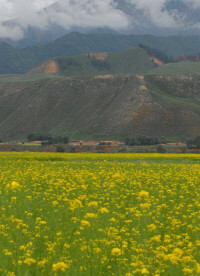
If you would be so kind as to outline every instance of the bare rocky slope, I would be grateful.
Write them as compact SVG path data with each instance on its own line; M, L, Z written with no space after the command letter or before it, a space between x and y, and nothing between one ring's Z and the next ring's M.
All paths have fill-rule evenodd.
M63 134L68 135L72 138L114 138L123 139L127 137L133 137L138 135L163 136L173 139L185 139L196 136L200 134L200 76L188 77L190 76L160 76L127 75L123 76L100 76L92 78L75 79L63 77L47 77L43 76L25 77L0 77L0 136L5 139L23 138L31 132L53 133L59 135Z

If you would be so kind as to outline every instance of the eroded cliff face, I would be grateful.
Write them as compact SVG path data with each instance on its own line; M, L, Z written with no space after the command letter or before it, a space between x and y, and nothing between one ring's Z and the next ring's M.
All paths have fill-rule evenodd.
M73 138L78 138L91 137L95 138L102 137L117 137L122 139L139 135L161 136L182 138L183 139L196 136L200 134L200 77L187 77L177 76L173 77L153 76L145 76L139 75L131 76L127 75L125 76L101 76L93 78L83 79L76 79L56 77L52 79L46 79L23 81L14 80L0 81L0 133L3 138L13 138L26 136L29 132L51 132L60 134L64 133L69 135Z

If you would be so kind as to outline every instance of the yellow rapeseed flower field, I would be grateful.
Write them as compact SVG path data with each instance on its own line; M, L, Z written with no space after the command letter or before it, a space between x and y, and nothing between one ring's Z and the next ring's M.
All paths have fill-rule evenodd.
M5 276L36 276L65 275L76 276L80 275L89 276L111 275L125 276L142 275L165 276L200 275L200 155L156 154L65 154L43 153L0 153L0 275Z

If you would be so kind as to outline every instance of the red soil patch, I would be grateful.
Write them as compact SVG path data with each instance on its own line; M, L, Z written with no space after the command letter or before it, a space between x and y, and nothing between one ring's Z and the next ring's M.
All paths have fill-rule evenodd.
M151 59L154 63L155 64L159 66L160 66L164 64L162 61L155 57L150 57Z
M105 60L107 59L108 55L108 53L106 52L103 52L99 53L89 53L88 57L89 55L89 58L93 58L93 57L97 59L98 60L106 61Z
M136 114L131 118L130 117L130 121L134 121L135 124L138 125L147 120L150 121L152 121L152 116L150 108L145 104L143 104L138 110Z
M166 123L167 121L169 123L174 121L173 113L172 115L168 110L164 109L163 111L164 115L164 119Z
M54 74L59 73L59 69L57 63L54 61L52 60L48 62L45 68L44 73L49 73L52 74L50 73Z
M29 71L29 74L33 74L44 73L54 74L59 73L59 68L57 62L53 60L51 60L46 62L42 64L41 64L38 66Z

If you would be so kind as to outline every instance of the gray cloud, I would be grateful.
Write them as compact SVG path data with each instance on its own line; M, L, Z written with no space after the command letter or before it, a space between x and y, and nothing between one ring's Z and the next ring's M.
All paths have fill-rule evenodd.
M67 29L74 27L102 27L106 26L115 29L126 28L129 24L129 20L125 14L117 8L114 0L68 0L60 1L51 8L47 8L44 12L44 8L56 2L53 0L7 0L0 0L0 37L6 37L14 39L21 38L25 30L30 26L38 27L43 30L48 28L53 22ZM11 20L18 25L3 23L7 20Z
M172 1L168 0L125 0L128 2L134 4L136 10L143 12L143 14L147 22L152 24L154 26L162 28L180 28L184 25L184 21L185 19L183 15L179 14L179 10L173 9L167 9L167 4ZM196 0L181 0L187 2L194 1Z
M112 0L64 0L59 2L54 8L48 10L48 17L51 18L51 22L54 22L66 28L70 28L74 26L89 27L101 27L106 26L115 29L125 28L129 25L129 21L126 15L121 11L117 7L116 3Z
M16 39L23 37L25 31L29 26L33 26L45 30L54 23L67 29L74 27L81 27L85 28L90 27L108 27L116 30L125 29L131 26L135 26L139 24L145 24L149 27L151 25L158 28L174 28L178 29L185 28L189 24L194 27L200 28L200 18L194 22L188 22L188 14L176 8L167 9L167 5L174 0L60 0L55 3L56 0L0 0L0 37L6 37ZM176 0L176 4L178 2L183 4L191 10L195 11L199 9L200 11L200 0ZM130 17L130 11L126 13L126 3L131 4L133 10L132 15L134 16ZM142 16L138 19L137 12L140 12ZM10 23L5 23L6 20Z

